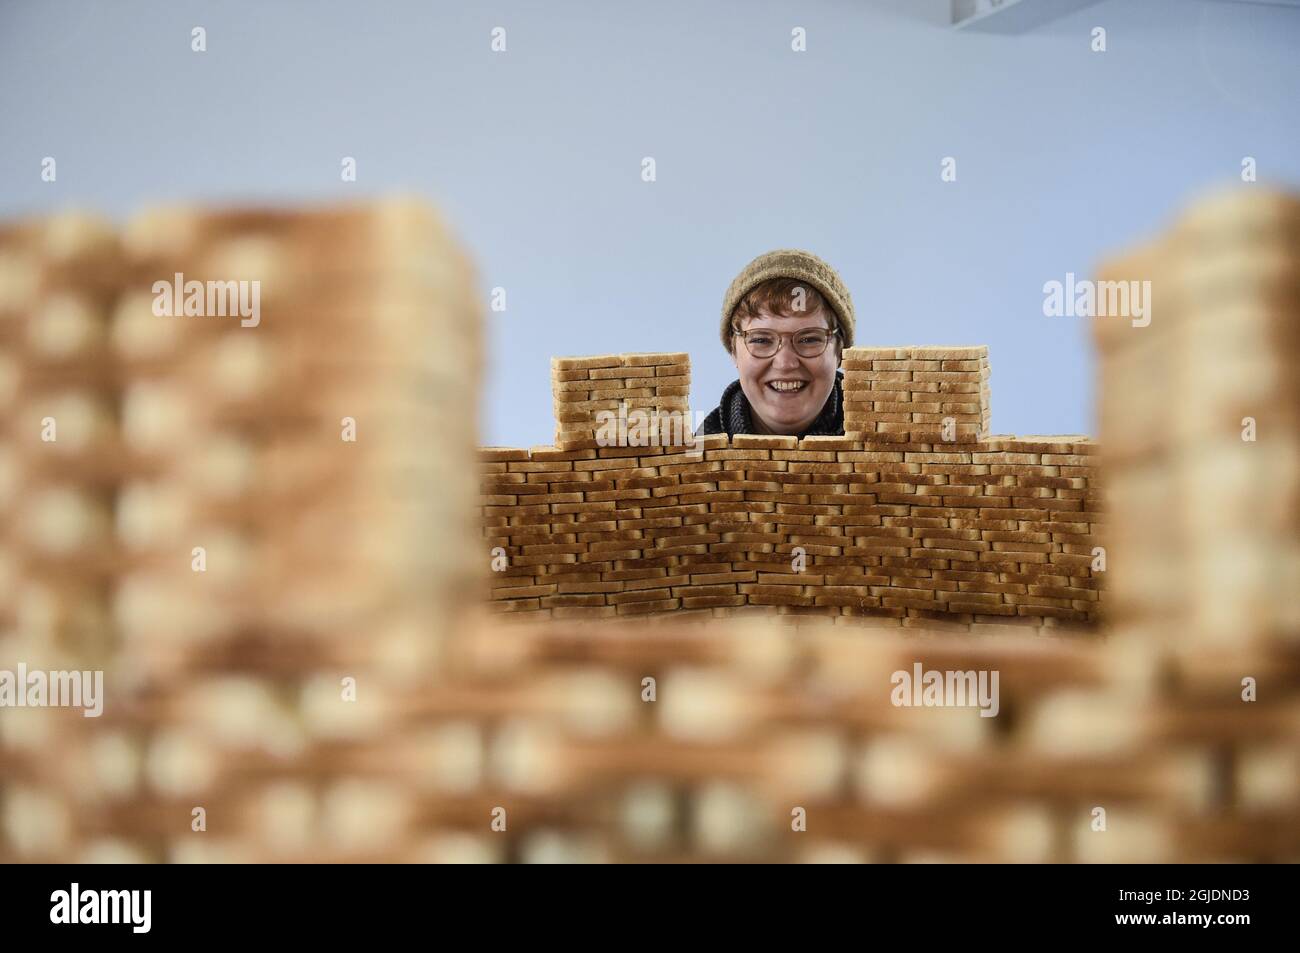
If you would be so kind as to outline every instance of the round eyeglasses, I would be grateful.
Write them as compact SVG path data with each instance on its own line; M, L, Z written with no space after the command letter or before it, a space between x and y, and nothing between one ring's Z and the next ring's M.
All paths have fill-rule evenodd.
M804 328L787 335L766 329L733 330L733 334L741 336L749 353L755 358L764 359L773 357L784 344L786 337L790 338L792 347L800 357L813 358L822 355L839 329L813 328Z

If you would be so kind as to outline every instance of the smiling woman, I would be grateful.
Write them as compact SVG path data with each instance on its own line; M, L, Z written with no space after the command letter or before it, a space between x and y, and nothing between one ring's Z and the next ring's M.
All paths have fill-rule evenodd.
M721 337L739 372L739 378L725 389L720 404L703 422L700 433L807 435L838 435L844 432L842 387L838 370L842 349L853 344L854 315L851 297L836 272L816 255L800 250L778 250L756 257L734 280L723 299Z

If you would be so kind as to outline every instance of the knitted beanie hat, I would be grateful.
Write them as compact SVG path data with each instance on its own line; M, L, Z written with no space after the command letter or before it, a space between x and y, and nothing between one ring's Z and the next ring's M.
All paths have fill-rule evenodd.
M759 284L772 278L787 278L804 281L816 288L833 310L838 320L843 347L852 347L854 335L854 312L851 298L839 275L824 261L810 252L791 249L779 249L759 256L749 263L733 281L725 294L722 308L721 337L725 348L731 353L733 346L732 315L743 298Z

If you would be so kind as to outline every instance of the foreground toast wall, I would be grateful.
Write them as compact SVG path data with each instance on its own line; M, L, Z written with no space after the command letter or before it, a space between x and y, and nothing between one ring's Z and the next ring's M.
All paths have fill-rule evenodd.
M191 616L174 615L172 627L113 633L106 609L119 610L115 533L68 536L66 519L30 520L29 490L60 480L82 494L122 484L130 458L90 453L97 417L59 409L59 443L41 444L24 409L0 444L0 513L0 621L0 672L17 664L107 668L103 717L85 719L76 708L0 708L0 861L676 861L1295 862L1300 856L1300 670L1293 587L1262 586L1257 571L1292 572L1296 538L1296 338L1286 330L1300 258L1294 202L1280 225L1261 228L1254 203L1220 209L1236 224L1215 223L1221 293L1158 307L1156 323L1106 342L1101 385L1107 495L1113 496L1106 639L1037 638L1032 628L989 639L893 628L893 620L783 617L720 622L690 610L594 624L449 617L470 587L458 566L484 570L473 538L460 538L474 489L450 490L446 468L473 471L469 437L449 429L424 445L419 496L437 487L436 551L455 564L430 568L403 523L380 523L382 553L424 585L391 608L404 625L340 614L339 580L374 598L391 565L372 573L372 549L351 544L312 560L319 536L299 545L286 529L312 515L357 540L352 502L390 500L409 459L381 430L368 456L309 453L305 470L265 456L250 487L281 487L290 474L331 480L294 509L289 491L262 507L252 491L219 510L252 522L259 551L298 568L284 594L314 582L316 612L284 625L297 600L228 604L228 624L197 642ZM24 405L64 378L41 354L52 341L136 340L137 309L93 304L100 336L59 333L82 323L27 296L5 259L32 246L0 230L0 372ZM365 360L411 339L388 302L355 311L377 340L345 361L366 395L410 397L460 427L473 379L419 396ZM1214 381L1214 406L1256 409L1260 437L1228 460L1205 495L1203 441L1185 389L1172 402L1152 381ZM71 247L59 227L35 245L45 282L97 301L87 284L96 260L121 267L92 231ZM995 701L899 704L894 679L922 671L998 678ZM218 570L193 578L188 551L157 544L142 555L165 572L156 593L190 599ZM216 415L195 442L221 444L253 422L234 393L205 385ZM1145 277L1156 265L1204 275L1206 260L1163 242L1148 263L1126 256L1114 273ZM160 358L149 382L174 382L223 335ZM181 446L158 474L212 504L212 487L178 466L202 447ZM275 339L269 356L296 377L325 356ZM1178 599L1229 557L1245 570L1217 576L1218 598ZM294 405L278 398L262 410L280 429ZM136 379L147 355L108 359ZM1214 374L1227 344L1241 349L1230 374ZM77 601L63 582L110 583ZM457 279L437 296L451 302L473 285ZM353 554L346 576L327 571L340 551ZM125 526L139 540L140 493ZM1232 305L1212 320L1199 306L1214 300ZM343 676L357 680L355 700L340 697ZM140 678L168 658L166 678ZM1241 608L1221 626L1217 606ZM425 243L421 257L452 254Z
M721 616L754 606L792 613L883 617L907 625L940 622L959 626L1087 624L1098 619L1102 573L1093 571L1095 534L1103 518L1095 465L1097 445L1085 437L990 437L987 348L848 348L843 354L846 436L809 438L711 435L690 443L689 362L685 354L634 354L552 360L557 429L554 447L481 449L483 530L493 563L493 607L569 619L692 610Z

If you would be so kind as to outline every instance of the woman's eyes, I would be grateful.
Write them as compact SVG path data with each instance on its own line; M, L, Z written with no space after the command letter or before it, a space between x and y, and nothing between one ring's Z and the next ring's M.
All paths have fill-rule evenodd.
M768 333L749 334L747 340L750 346L762 348L776 347L778 336ZM825 339L814 331L799 334L793 341L799 347L817 347L823 344Z

